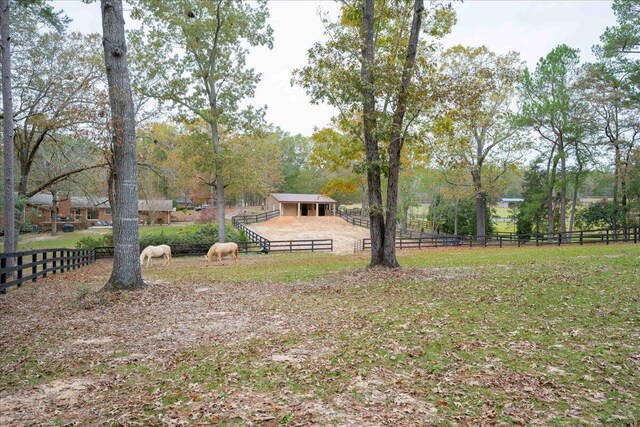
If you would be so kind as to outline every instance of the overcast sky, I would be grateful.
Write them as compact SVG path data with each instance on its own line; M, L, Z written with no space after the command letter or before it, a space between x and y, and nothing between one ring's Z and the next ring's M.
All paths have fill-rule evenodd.
M458 15L458 23L443 41L444 46L460 44L471 46L485 45L495 52L504 53L513 50L518 52L532 69L540 57L546 55L553 47L563 43L581 50L583 62L592 60L591 47L597 43L605 28L615 24L610 1L541 1L506 1L469 0L455 5ZM262 74L262 79L256 91L256 96L252 103L257 106L268 105L266 120L290 132L310 135L316 127L324 127L335 111L328 106L313 106L302 89L290 85L291 71L306 64L306 51L314 42L322 38L323 29L317 14L318 8L327 11L337 11L337 5L331 1L277 0L268 3L271 14L270 23L274 30L274 48L270 51L264 48L254 50L248 60L249 64ZM72 31L91 32L101 32L100 12L98 3L84 4L77 0L58 0L53 2L56 8L63 9L73 20L71 27Z

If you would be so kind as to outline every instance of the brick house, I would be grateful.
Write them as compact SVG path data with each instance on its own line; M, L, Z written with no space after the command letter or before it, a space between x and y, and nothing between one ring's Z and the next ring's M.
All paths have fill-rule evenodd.
M57 211L59 227L64 223L71 223L78 228L85 228L97 224L101 221L112 221L111 205L106 197L82 197L59 193ZM45 193L38 193L27 200L25 216L32 222L45 229L51 227L51 215L53 208L53 198L51 194ZM173 204L172 200L138 200L139 219L143 222L147 222L150 217L150 223L169 224Z

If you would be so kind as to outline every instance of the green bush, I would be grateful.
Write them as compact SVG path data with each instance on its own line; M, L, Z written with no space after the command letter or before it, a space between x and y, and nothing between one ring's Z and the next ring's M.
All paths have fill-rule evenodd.
M165 234L163 230L156 234L150 234L145 236L141 236L140 241L140 246L145 247L151 245L158 245L165 244L170 246L175 245L203 244L212 245L218 241L218 227L214 224L209 223L205 224L195 224L187 226L178 233L174 234ZM233 228L229 227L226 231L227 241L232 241L238 243L243 243L248 241L246 234L239 232Z
M102 237L85 236L80 239L76 244L76 248L93 248L101 246L104 246Z
M103 246L113 246L113 235L114 234L110 233L102 236L86 236L81 238L76 244L76 248L93 248Z

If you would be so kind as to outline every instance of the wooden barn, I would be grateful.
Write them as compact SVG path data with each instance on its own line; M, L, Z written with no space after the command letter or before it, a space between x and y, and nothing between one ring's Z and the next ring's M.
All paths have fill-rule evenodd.
M281 193L271 193L266 197L265 204L265 211L272 211L279 210L281 216L331 216L335 214L337 202L329 197L318 194L303 194Z

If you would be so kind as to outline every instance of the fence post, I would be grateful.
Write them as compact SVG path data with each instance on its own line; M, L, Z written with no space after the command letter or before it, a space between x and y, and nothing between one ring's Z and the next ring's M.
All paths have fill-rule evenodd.
M502 236L498 236L499 240L499 247L501 248L503 247Z
M634 243L637 243L638 235L638 229L637 225L634 229Z
M4 270L6 267L6 259L3 255L0 259L0 270L2 270L2 273L0 273L0 284L2 284L6 283L6 272L5 274ZM2 289L1 291L0 289L0 294L6 294L6 289Z
M560 233L562 232L558 233L558 245L559 247L562 243L562 233Z
M57 255L57 251L53 250L52 253L52 259L53 257L52 265L53 269L52 274L56 274L57 272L57 259L56 261Z
M314 251L314 240L311 240L311 242L312 254Z
M46 250L42 253L43 267L43 277L45 278L47 277L47 273L46 271L48 266L47 263L47 252Z
M609 231L607 228L606 233L606 243L608 246L609 242Z
M17 261L16 266L20 268L17 271L17 279L20 280L21 280L23 276L22 271L23 259L23 255L22 257L21 255L17 257ZM21 283L18 283L17 287L21 287Z
M36 282L36 276L35 276L37 272L37 265L33 265L32 268L32 274L34 277L32 278L32 282ZM32 254L32 264L35 264L37 261L37 253L33 253L35 254Z

